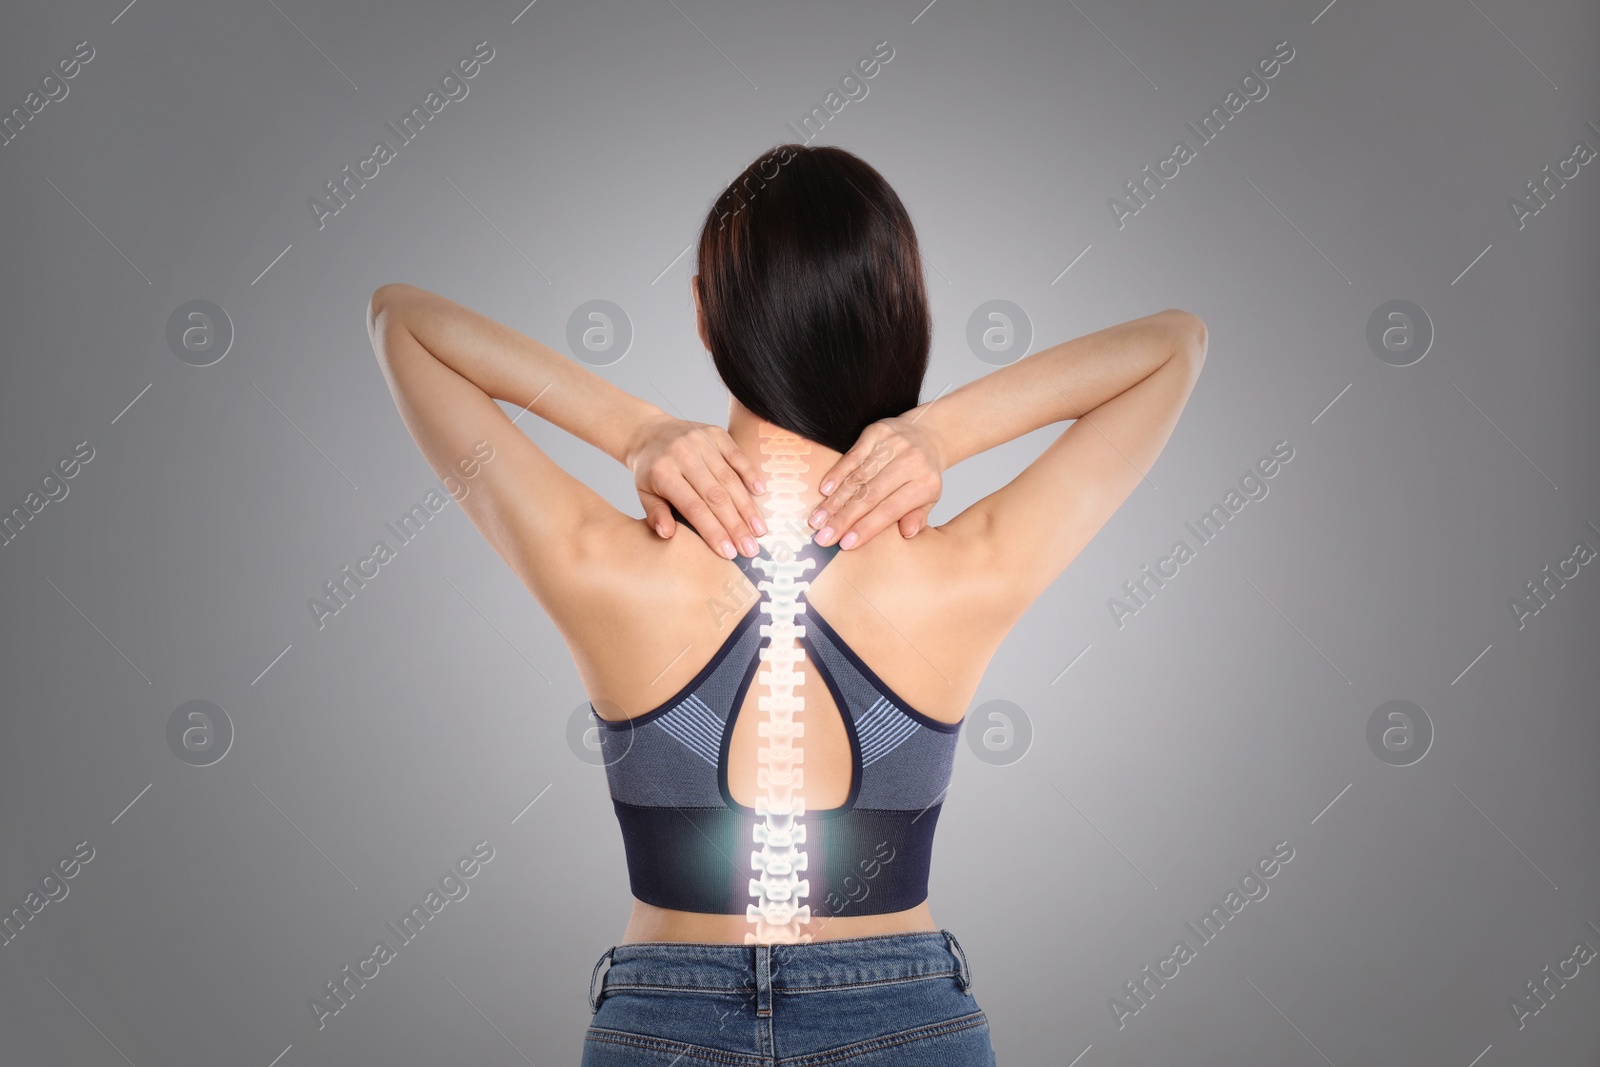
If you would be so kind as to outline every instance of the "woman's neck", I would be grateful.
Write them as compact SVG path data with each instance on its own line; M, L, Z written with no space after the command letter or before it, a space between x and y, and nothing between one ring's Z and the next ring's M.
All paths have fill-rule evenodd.
M781 479L791 479L799 482L803 488L790 488L799 504L800 522L804 524L823 496L818 486L842 454L814 441L805 439L754 415L735 401L731 404L728 433L754 466L766 492L755 497L770 528L774 517L772 505L774 484ZM793 460L804 466L804 470L779 472L768 467L794 465ZM778 451L781 442L781 451L790 455L788 462ZM765 442L772 452L763 448Z

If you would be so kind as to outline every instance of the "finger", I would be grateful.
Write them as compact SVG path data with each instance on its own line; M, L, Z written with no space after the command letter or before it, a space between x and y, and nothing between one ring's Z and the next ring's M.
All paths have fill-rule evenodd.
M670 538L674 531L675 525L668 502L659 496L644 490L640 490L640 497L645 509L645 517L649 526L662 538Z
M914 482L908 482L886 498L876 507L870 510L849 528L840 539L840 548L847 551L858 547L895 523L903 516L918 506L919 490Z
M683 472L703 502L715 516L731 541L745 555L753 557L759 554L759 548L737 502L742 498L747 506L753 509L754 505L736 472L723 461L720 452L708 457L697 457Z
M764 493L765 489L759 469L725 430L719 427L713 427L713 438L725 460L737 471L750 493L757 495Z
M881 429L869 424L858 439L824 475L818 489L825 495L818 507L831 514L843 502L842 485L845 479L862 465L872 453L874 444L881 434Z
M908 539L915 536L922 529L926 527L931 509L931 504L923 507L915 509L899 519L898 526L902 536Z
M912 481L908 463L891 461L880 467L873 459L844 479L841 489L843 500L840 506L832 511L823 528L831 532L826 537L819 531L817 539L820 544L828 544L838 540L864 516L897 491L903 485ZM931 502L925 494L902 508L891 517L896 520L910 507Z
M806 522L816 531L834 524L834 519L842 508L846 506L854 493L858 492L861 484L871 478L873 472L864 466L865 457L841 468L837 463L820 484L832 483L833 487L822 499ZM835 476L834 471L842 472Z
M736 544L750 555L756 555L759 549L745 544L753 528L752 517L759 521L760 513L743 476L728 461L726 453L730 450L743 459L743 454L727 432L719 427L705 425L698 428L696 435L702 448L691 458L681 463L685 474L716 513ZM728 497L725 503L721 498L724 493Z
M719 447L721 456L739 481L739 486L745 492L733 492L734 504L746 527L758 537L763 536L768 532L759 504L749 494L759 494L765 491L765 487L754 464L725 430L713 434L713 439Z
M734 547L725 528L705 502L700 491L679 473L662 488L668 498L713 551L726 558L732 559L735 554Z

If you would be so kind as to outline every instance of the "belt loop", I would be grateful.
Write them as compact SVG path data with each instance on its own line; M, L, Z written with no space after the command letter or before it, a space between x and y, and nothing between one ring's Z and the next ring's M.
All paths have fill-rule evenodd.
M591 976L589 995L589 1002L591 1009L591 1014L597 1013L599 1006L599 1000L604 996L604 979L600 977L600 967L613 957L616 946L612 946L605 951L597 961ZM596 978L600 978L600 987L597 995Z
M764 1018L772 1016L771 977L771 959L772 947L768 944L760 944L755 947L756 1004L756 1016Z
M969 992L972 985L971 969L963 949L954 935L949 930L940 930L947 942L947 946L958 958L959 963L955 975L963 993Z

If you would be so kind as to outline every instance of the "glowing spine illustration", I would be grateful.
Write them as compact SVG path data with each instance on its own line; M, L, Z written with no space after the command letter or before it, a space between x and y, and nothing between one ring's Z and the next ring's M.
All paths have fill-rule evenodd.
M757 683L766 689L758 698L758 707L767 714L757 727L765 743L758 751L756 814L762 821L755 824L751 864L759 875L749 880L750 893L757 901L747 906L747 918L756 928L745 935L745 944L810 942L811 934L801 932L811 917L810 906L798 902L809 894L809 881L800 876L806 869L803 781L803 724L793 720L795 713L803 710L804 700L792 692L806 677L794 669L806 656L798 641L806 632L795 624L795 616L806 607L796 599L810 584L796 579L816 563L795 556L811 539L796 492L806 486L797 476L809 469L802 456L810 451L808 443L789 434L762 437L763 464L769 496L765 506L768 534L759 540L766 553L752 561L768 576L757 584L762 594L761 612L770 616L759 632L770 641L760 654L766 666L758 670Z

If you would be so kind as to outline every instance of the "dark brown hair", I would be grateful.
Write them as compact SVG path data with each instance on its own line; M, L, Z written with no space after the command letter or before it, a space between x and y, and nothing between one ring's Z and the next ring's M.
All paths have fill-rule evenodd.
M697 252L700 295L708 345L716 368L732 395L754 414L793 433L840 452L848 450L868 423L908 411L918 404L931 341L931 325L916 235L901 200L878 172L859 157L837 147L784 144L754 160L716 199L702 228Z

